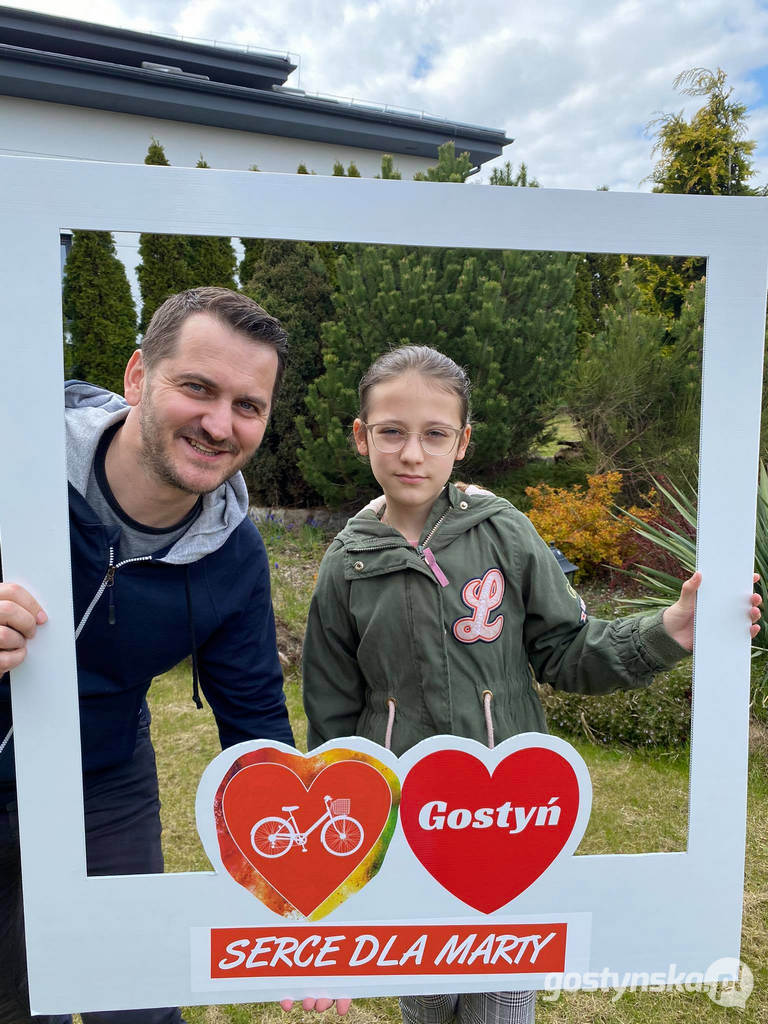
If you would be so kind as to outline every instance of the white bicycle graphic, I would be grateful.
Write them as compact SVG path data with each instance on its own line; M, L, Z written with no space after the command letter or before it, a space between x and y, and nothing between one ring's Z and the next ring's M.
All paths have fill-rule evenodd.
M349 815L351 800L343 798L334 799L326 795L324 799L326 810L307 830L300 831L293 813L300 805L285 806L281 809L289 817L267 816L255 823L251 830L250 837L253 848L261 857L276 858L287 853L295 843L306 854L308 837L321 825L320 841L327 852L335 856L349 856L358 850L364 840L364 831L361 823Z

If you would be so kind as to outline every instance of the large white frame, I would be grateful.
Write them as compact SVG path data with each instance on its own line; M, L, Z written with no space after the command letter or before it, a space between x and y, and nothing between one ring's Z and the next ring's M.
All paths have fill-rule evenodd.
M427 245L706 256L708 263L702 411L698 561L705 577L698 601L689 830L686 853L573 857L556 903L519 899L520 914L593 912L590 969L666 971L670 962L692 972L739 951L745 829L749 656L746 619L752 569L761 382L768 262L768 208L762 200L482 187L130 166L4 157L0 159L0 218L4 227L0 264L0 308L5 339L0 347L0 434L3 466L0 499L4 574L40 596L51 620L35 639L33 655L13 676L12 686L31 996L34 1012L211 1002L212 995L193 990L190 974L190 933L194 926L243 922L243 901L227 881L210 873L104 878L86 877L75 661L72 623L61 389L60 227ZM225 995L226 1002L264 999L276 993L263 988ZM382 981L369 992L397 992L398 985ZM344 981L327 981L324 989L343 993Z

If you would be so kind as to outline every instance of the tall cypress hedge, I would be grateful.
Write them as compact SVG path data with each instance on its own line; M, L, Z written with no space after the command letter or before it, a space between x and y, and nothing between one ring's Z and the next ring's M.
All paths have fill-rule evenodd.
M75 231L65 270L63 293L63 309L68 340L65 344L65 376L84 379L122 395L124 368L136 346L136 312L125 270L116 253L114 239L109 232Z

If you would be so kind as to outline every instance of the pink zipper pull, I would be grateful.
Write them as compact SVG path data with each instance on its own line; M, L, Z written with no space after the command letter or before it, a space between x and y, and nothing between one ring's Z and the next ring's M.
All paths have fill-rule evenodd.
M422 548L422 555L425 561L442 587L448 587L449 581L438 564L434 555L429 547Z

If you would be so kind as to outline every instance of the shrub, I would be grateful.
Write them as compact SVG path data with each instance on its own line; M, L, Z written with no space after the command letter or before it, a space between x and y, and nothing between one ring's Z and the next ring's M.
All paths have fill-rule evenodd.
M487 477L479 476L474 480L475 475L470 464L463 471L471 476L475 482L485 486L492 490L498 495L507 499L521 511L528 512L532 504L531 498L527 492L529 488L535 488L542 484L547 484L553 487L567 488L579 484L586 487L587 479L587 469L582 461L571 461L533 460L516 467L512 467Z
M625 476L625 489L638 486L636 481L666 472L674 472L691 460L698 436L700 360L704 298L702 283L692 288L679 319L670 326L663 315L644 309L644 298L630 269L621 273L612 305L604 310L604 329L584 346L565 390L565 406L581 431L585 453L598 472L620 470Z
M335 319L321 325L324 371L309 387L306 399L307 415L296 420L302 444L297 458L305 480L333 507L377 492L369 470L346 441L358 408L357 383L372 361L390 348L401 344L430 345L471 369L473 386L474 450L468 471L480 478L494 467L525 457L534 442L545 432L550 417L549 402L574 354L575 344L575 315L571 307L576 259L560 254L368 247L350 247L337 264L337 288L333 296Z
M635 538L632 520L616 517L613 513L615 498L621 487L623 474L616 472L587 475L587 489L578 484L570 488L553 488L546 484L525 488L532 503L528 516L537 530L546 541L555 543L571 561L575 562L583 573L595 572L603 563L619 567L632 555ZM633 506L629 511L639 520L645 521L653 515L653 505L643 509ZM651 501L655 495L649 493L648 497Z
M691 704L691 682L690 665L686 664L656 678L652 686L646 689L622 691L598 697L557 691L549 686L539 686L539 692L549 725L553 732L581 738L586 736L595 742L603 744L621 744L638 748L660 747L675 748L688 741L690 730Z

